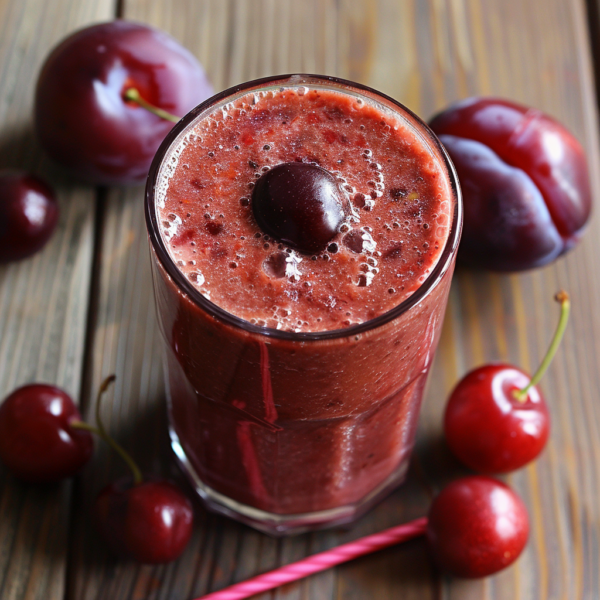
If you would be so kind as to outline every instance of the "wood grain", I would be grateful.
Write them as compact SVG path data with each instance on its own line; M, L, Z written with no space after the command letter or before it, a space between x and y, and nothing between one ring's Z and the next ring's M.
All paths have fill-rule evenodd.
M113 0L56 0L51 3L40 0L23 0L16 2L0 0L0 168L22 168L41 174L57 187L61 216L58 230L46 248L32 259L0 269L0 398L18 385L33 381L44 381L59 384L77 398L80 391L92 261L95 190L68 182L42 157L33 138L31 119L33 91L39 68L50 48L68 32L91 21L109 17L113 12ZM58 599L64 596L71 488L70 484L47 488L39 488L22 485L0 470L0 596L3 600L30 599Z
M85 504L103 480L120 470L101 454L102 468L90 473L75 502L80 509L74 542L69 598L190 598L335 544L424 513L433 492L464 471L453 461L441 440L440 422L444 400L457 377L473 366L488 360L508 360L532 369L541 357L557 316L551 297L560 285L571 291L576 309L565 344L544 385L554 417L554 429L550 446L541 461L508 478L530 506L533 533L528 549L517 566L493 578L477 582L454 581L434 574L421 542L393 549L262 596L266 599L365 598L532 599L593 598L598 596L598 503L593 500L598 486L598 417L595 396L600 388L597 340L600 320L593 307L600 289L594 257L598 250L598 220L594 220L584 243L564 260L532 274L500 276L464 271L457 274L444 331L422 418L417 451L409 482L349 532L331 531L276 541L230 521L211 516L198 509L200 525L190 547L178 563L157 569L115 563L91 542L94 538L84 523ZM567 123L587 147L591 165L597 165L597 124L582 2L545 2L542 12L538 3L482 2L477 0L294 2L290 1L174 2L125 0L124 15L164 27L201 57L218 89L249 79L277 72L308 71L334 74L366 83L396 97L425 117L451 101L471 94L498 94L540 107ZM163 395L147 263L140 191L111 194L104 223L103 253L100 281L100 305L89 368L94 387L105 374L114 369L124 380L104 410L115 432L150 465L161 464L165 472ZM110 252L124 244L124 239L132 240L127 252ZM593 168L595 192L599 185Z
M558 314L551 295L564 286L573 296L573 319L562 349L543 384L554 419L550 446L538 462L507 478L530 507L532 533L528 549L515 567L484 581L466 582L438 576L429 562L422 540L389 550L256 598L286 600L430 599L459 600L596 600L600 595L600 505L597 500L600 489L600 324L599 219L594 218L583 243L563 260L533 273L503 276L459 270L454 283L440 347L421 418L417 449L408 482L350 531L333 530L278 541L197 508L198 523L192 542L180 560L165 567L142 567L117 561L107 554L89 525L89 508L96 492L110 479L125 472L124 467L102 447L75 487L71 503L68 486L49 490L26 488L2 474L0 496L0 598L63 598L67 525L71 505L74 512L65 598L72 600L186 600L306 555L426 513L432 495L449 480L466 473L448 453L441 436L441 414L449 389L466 370L488 360L507 360L533 370L543 353ZM122 0L122 15L167 29L201 59L217 89L267 74L299 71L332 74L366 83L397 98L425 118L453 100L475 94L497 94L540 107L566 123L587 147L596 199L599 191L597 117L584 0L303 0ZM94 189L73 186L47 165L35 147L30 130L31 91L38 66L51 44L76 25L114 14L113 1L71 0L0 0L0 166L23 166L44 172L59 186L63 213L59 233L44 252L30 261L0 271L0 385L4 391L33 378L57 382L77 396L82 385L85 414L93 414L95 390L104 376L114 371L119 378L103 404L103 414L112 433L135 455L144 469L178 477L167 448L160 341L156 327L140 188L109 190L102 199L86 361L82 364L93 252Z

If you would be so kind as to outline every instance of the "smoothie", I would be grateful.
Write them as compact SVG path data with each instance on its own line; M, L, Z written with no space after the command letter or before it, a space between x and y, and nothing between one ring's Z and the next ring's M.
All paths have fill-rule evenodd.
M190 134L157 210L166 246L180 270L204 296L231 313L252 323L292 331L317 331L337 329L370 320L399 304L422 283L435 265L446 242L452 218L453 205L450 184L443 169L411 129L393 114L358 99L332 91L301 88L245 95L200 122ZM300 254L262 232L251 212L252 191L258 178L273 166L294 161L317 165L335 175L346 201L346 219L325 250L317 254Z
M150 178L147 206L159 320L166 343L172 432L175 448L208 505L269 531L287 531L351 519L403 479L412 445L423 388L440 331L460 228L459 206L452 172L436 139L405 109L377 93L334 80L297 76L232 90L182 121L159 153ZM270 169L294 162L321 168L336 182L343 217L329 241L319 251L303 252L262 231L252 211L254 189Z

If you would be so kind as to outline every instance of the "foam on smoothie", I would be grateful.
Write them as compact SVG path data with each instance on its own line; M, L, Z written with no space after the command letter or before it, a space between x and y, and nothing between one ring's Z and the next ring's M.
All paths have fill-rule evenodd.
M191 126L163 163L157 189L157 214L165 244L176 266L204 296L227 311L256 325L292 331L314 331L335 330L375 318L402 302L422 284L439 259L448 236L454 210L453 197L444 168L409 124L389 109L353 95L304 87L250 93L213 111ZM296 161L317 164L334 174L350 208L338 232L323 252L313 255L301 254L263 233L254 220L250 204L255 180L275 165Z

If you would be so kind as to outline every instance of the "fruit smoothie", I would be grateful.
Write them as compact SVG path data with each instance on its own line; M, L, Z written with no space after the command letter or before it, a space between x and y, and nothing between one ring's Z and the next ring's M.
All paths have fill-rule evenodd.
M352 520L404 479L424 387L440 332L460 230L460 207L454 174L436 138L405 108L369 89L329 78L297 76L251 83L229 91L198 107L176 127L155 158L146 194L159 322L165 341L173 447L208 506L270 532L281 533ZM280 173L276 201L297 194L307 176L308 189L326 183L333 190L335 221L325 208L322 216L300 198L310 242L326 226L330 228L325 240L307 247L272 232L262 223L260 191ZM276 212L274 228L298 217Z

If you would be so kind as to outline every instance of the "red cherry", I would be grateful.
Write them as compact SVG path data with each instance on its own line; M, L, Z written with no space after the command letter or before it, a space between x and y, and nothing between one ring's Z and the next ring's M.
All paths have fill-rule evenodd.
M89 27L76 32L61 42L48 57L38 79L35 101L35 125L42 146L52 158L81 177L94 183L113 184L140 182L146 177L150 163L159 145L174 124L148 111L124 97L127 91L133 87L145 102L178 116L182 116L213 93L202 68L194 56L164 32L136 23L119 20Z
M429 512L427 535L429 546L434 558L441 568L459 577L474 578L487 576L502 570L518 558L526 544L529 532L529 522L526 508L521 499L506 485L494 479L483 476L471 476L453 482L444 489L433 502Z
M193 520L193 510L190 502L177 486L167 481L154 478L144 479L140 470L132 458L119 443L109 435L102 421L100 408L103 396L117 377L111 375L104 380L100 386L96 401L96 427L82 422L79 426L97 434L118 453L130 468L132 475L111 483L100 492L93 507L93 515L98 530L114 554L148 564L159 564L174 560L182 553L191 535Z
M295 162L280 164L263 174L257 181L252 194L252 208L255 219L263 231L275 238L305 253L320 252L336 234L344 216L342 205L342 195L335 178L331 173L316 165Z
M80 420L80 415L69 395L57 387L41 384L31 384L18 389L6 398L0 407L0 460L16 477L29 482L52 482L74 475L87 463L93 452L93 439L89 432L71 427L71 423Z
M0 262L4 263L29 257L38 251L48 242L54 231L58 220L59 210L54 192L46 183L30 174L13 171L0 172Z
M457 169L464 200L464 224L459 256L464 262L494 270L511 271L533 268L550 262L574 246L580 238L591 212L591 194L587 164L582 146L565 127L540 111L497 98L470 98L456 104L433 118L430 125L446 147Z
M546 404L537 386L530 387L525 401L518 400L514 394L527 386L531 379L526 373L510 365L499 364L482 366L468 373L458 384L452 393L446 408L444 423L446 439L453 453L468 467L482 473L506 473L520 468L536 458L544 448L549 435L550 419Z
M147 480L134 485L132 477L124 477L106 486L97 497L94 507L95 522L100 533L111 550L119 556L147 564L159 564L169 562L180 556L189 541L192 532L193 518L193 511L190 501L174 483L163 480Z
M517 367L502 364L482 366L467 374L454 388L447 405L444 420L444 430L448 444L453 452L464 464L477 471L488 474L509 472L522 467L538 456L546 444L549 435L550 417L545 401L537 385L548 367L557 350L565 331L570 310L570 300L567 292L561 291L554 297L562 306L558 325L548 350L535 374L531 378Z

